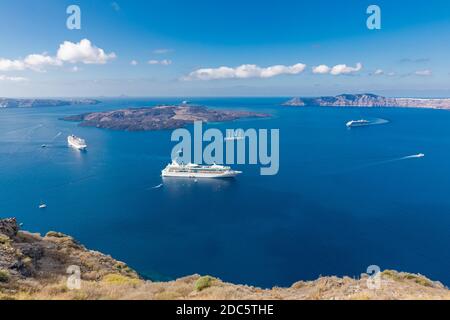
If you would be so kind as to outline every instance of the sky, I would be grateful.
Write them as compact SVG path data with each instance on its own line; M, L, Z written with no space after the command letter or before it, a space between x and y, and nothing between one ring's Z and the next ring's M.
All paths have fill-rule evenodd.
M138 97L251 96L312 96L370 92L387 96L438 97L450 97L450 0L417 1L413 0L343 0L339 1L319 0L312 1L292 0L262 1L238 0L80 0L25 0L17 1L1 0L0 5L0 97L101 97L134 96ZM367 27L367 7L375 4L380 8L381 28L372 30ZM67 7L77 4L81 13L81 29L69 29Z

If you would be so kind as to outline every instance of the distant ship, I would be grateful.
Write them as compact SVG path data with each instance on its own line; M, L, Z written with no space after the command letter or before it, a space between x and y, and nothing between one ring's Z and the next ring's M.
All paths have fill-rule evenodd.
M421 153L420 153L416 155L417 158L421 158L425 157L425 154Z
M231 178L237 176L243 172L233 170L227 166L216 165L216 164L208 166L206 165L199 165L190 163L185 165L186 164L180 164L176 161L174 161L166 167L162 172L162 177L176 177L199 178Z
M366 126L371 124L371 122L367 120L362 119L360 120L354 120L350 121L345 125L349 128L356 127Z
M79 150L85 150L87 149L87 145L85 140L78 137L74 135L70 135L67 139L69 146Z
M245 137L243 133L241 132L236 132L233 134L227 135L224 140L227 141L237 140L241 140L245 139Z

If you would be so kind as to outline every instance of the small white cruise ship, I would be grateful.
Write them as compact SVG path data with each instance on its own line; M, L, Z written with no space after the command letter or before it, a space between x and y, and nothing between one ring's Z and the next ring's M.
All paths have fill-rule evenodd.
M81 150L85 150L87 149L87 145L85 140L74 135L71 135L67 137L68 145L76 149Z
M243 140L245 139L243 132L238 131L233 134L229 134L223 139L226 141Z
M216 165L216 164L208 166L209 165L199 165L190 163L188 164L180 164L175 160L165 168L162 172L162 177L175 177L198 178L231 178L237 176L243 172L233 170L227 166Z
M350 121L345 125L349 128L354 127L366 126L371 124L371 122L367 120L362 119L360 120L354 120Z

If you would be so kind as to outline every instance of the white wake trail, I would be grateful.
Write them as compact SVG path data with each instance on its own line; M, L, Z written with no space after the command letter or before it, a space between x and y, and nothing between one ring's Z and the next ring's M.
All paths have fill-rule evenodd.
M417 159L425 157L425 154L421 153L419 154L411 155L399 158L392 159L381 161L371 163L359 166L353 169L353 170L357 170L380 165L392 163L400 161L408 160L413 159Z
M52 142L56 140L58 137L62 135L62 132L59 132L52 140Z
M420 154L412 155L401 158L399 160L413 159L417 158L421 158L425 157L425 154L421 153Z

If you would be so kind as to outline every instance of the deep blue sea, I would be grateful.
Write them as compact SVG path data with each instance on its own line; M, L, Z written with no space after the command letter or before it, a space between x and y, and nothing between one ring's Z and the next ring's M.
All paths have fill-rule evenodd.
M70 234L88 247L112 255L151 279L165 280L196 273L213 275L227 281L265 287L288 286L299 280L315 279L321 275L358 276L370 265L423 274L450 286L450 111L410 109L368 108L291 108L279 106L287 98L220 98L190 99L194 103L212 107L258 111L273 114L270 119L246 120L208 125L224 130L228 128L280 128L280 170L277 176L259 176L259 166L233 166L244 173L235 180L165 180L162 188L152 189L163 182L159 173L168 164L174 143L170 141L171 131L145 132L123 132L78 127L76 123L58 120L63 116L122 107L151 106L162 103L179 103L182 99L148 99L104 100L101 105L27 109L0 109L0 217L17 217L27 230L43 233L54 230ZM66 147L66 136L73 133L86 139L90 148L85 154ZM362 118L387 119L387 124L347 130L345 122ZM45 211L37 209L41 201L49 205ZM426 154L425 158L405 158L420 153Z

